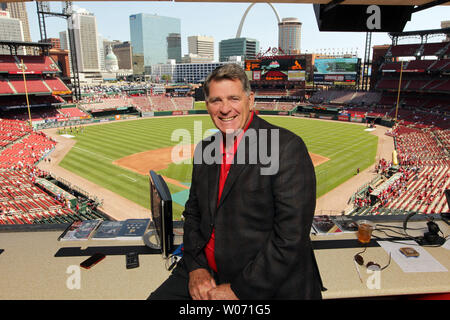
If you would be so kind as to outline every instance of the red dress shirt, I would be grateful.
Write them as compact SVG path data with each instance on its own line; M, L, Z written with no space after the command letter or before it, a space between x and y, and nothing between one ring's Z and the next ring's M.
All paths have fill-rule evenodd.
M221 151L223 155L222 161L220 169L219 186L217 205L219 204L224 185L234 157L234 155L241 140L243 135L248 128L253 119L253 111L252 111L248 122L242 133L238 136L234 143L233 150L229 150L228 152L224 152L224 148L225 140L221 147ZM217 273L217 267L214 254L215 244L215 229L213 229L211 236L204 250L209 266Z

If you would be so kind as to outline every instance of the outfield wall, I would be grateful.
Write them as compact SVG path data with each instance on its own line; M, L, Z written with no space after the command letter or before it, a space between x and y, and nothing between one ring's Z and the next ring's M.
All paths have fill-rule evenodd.
M193 110L150 111L142 112L140 115L135 113L127 114L111 111L107 112L110 114L95 118L60 119L56 121L48 121L44 120L38 122L34 121L33 126L36 130L57 127L62 127L75 126L93 123L108 122L112 121L125 120L153 117L168 116L199 115L204 115L208 114L207 110ZM383 119L377 119L358 114L351 115L350 113L337 113L329 114L325 112L298 112L295 107L292 111L278 110L256 110L257 114L263 115L282 116L291 116L340 121L362 123L369 121L377 121L376 123L386 127L392 127L395 122L391 120Z

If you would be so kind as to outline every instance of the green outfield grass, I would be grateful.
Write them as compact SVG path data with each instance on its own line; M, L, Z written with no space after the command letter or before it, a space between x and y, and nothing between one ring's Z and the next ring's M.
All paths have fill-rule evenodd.
M130 121L122 121L85 127L83 133L75 134L76 144L60 163L59 165L148 209L150 205L148 176L144 176L112 164L113 161L136 153L179 144L180 140L171 141L171 136L175 129L185 129L197 142L207 130L215 128L209 116L190 116L188 117L152 118ZM305 142L309 151L331 159L316 167L317 185L317 197L319 197L342 183L354 175L358 167L363 170L374 163L377 146L377 137L364 131L365 127L348 123L323 121L295 118L268 116L265 119L272 123L288 129L301 136ZM163 175L177 180L189 186L193 166L189 164L171 164L167 169L157 172ZM180 219L184 202L188 194L188 190L168 183L169 188L174 199L174 219ZM201 124L202 132L194 137L194 121L198 121L197 127Z
M196 101L194 104L194 109L197 110L207 110L206 107L206 105L204 101Z

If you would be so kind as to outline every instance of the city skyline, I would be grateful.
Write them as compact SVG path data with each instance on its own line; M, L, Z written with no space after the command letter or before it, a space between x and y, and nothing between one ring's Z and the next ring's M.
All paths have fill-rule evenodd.
M215 60L218 60L218 43L222 40L234 38L243 14L251 3L216 3L132 2L116 1L114 2L74 2L73 6L83 8L96 15L99 34L110 40L130 41L130 35L129 16L138 13L145 13L177 18L181 19L181 31L182 55L188 54L188 37L196 35L210 36L214 38L214 44ZM357 52L360 58L364 57L365 32L319 32L312 4L273 4L281 18L292 17L297 18L302 24L302 42L301 49L302 53L319 53L328 50L334 49L336 53L343 52ZM265 50L271 47L278 46L278 27L275 15L271 8L265 3L257 3L247 15L242 31L242 36L259 40L261 50ZM406 24L404 31L435 29L440 28L440 22L450 18L450 6L440 6L424 10L413 14L411 20ZM31 37L32 41L37 42L40 38L35 2L30 2L27 6ZM49 16L46 20L48 37L59 37L59 32L66 28L66 20ZM374 32L372 36L372 45L390 44L390 39L387 34ZM61 4L57 2L50 2L52 11L61 11ZM441 41L441 39L434 38L428 41ZM220 11L220 15L212 14Z

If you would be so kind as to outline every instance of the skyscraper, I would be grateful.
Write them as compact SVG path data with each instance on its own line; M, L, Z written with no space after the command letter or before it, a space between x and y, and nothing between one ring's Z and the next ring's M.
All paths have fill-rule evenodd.
M142 55L144 66L149 66L160 63L166 63L168 59L167 38L171 33L176 33L181 34L181 23L180 19L176 18L160 16L153 14L148 14L140 13L138 14L130 15L130 36L133 53L133 64L136 63L134 57L138 57Z
M77 63L79 72L100 72L100 66L98 50L98 44L97 25L95 16L84 9L79 9L78 11L74 12L68 22L70 27L74 29L74 38L76 45L76 49Z
M188 50L189 54L192 54L207 58L209 58L209 61L213 61L214 57L214 38L209 36L202 36L196 35L198 36L189 36L188 39Z
M6 11L10 13L10 17L13 18L19 19L22 23L23 37L23 41L30 42L31 42L31 38L30 33L27 13L26 6L25 2L2 2L4 3L0 3L0 10L2 10Z
M22 23L19 19L10 17L10 13L6 11L0 11L0 40L15 41L24 41L23 34ZM11 54L8 48L0 48L0 54ZM19 48L18 54L24 55L26 51L22 48Z
M181 35L178 33L170 33L167 37L167 51L168 59L172 59L176 60L177 63L181 63L182 50L181 49Z
M283 18L281 22L278 24L279 32L278 45L285 54L300 54L301 42L301 29L302 23L296 18L288 17L290 18Z
M118 59L118 63L119 69L128 70L132 69L133 68L132 63L132 53L131 42L127 41L120 44L114 44L112 48L114 53Z
M70 50L69 41L67 30L66 30L59 32L60 46L61 49L64 50Z
M259 41L254 39L246 38L235 38L231 39L222 40L219 44L219 62L226 62L230 57L235 56L241 56L243 61L247 59L255 59L257 54L259 51Z

